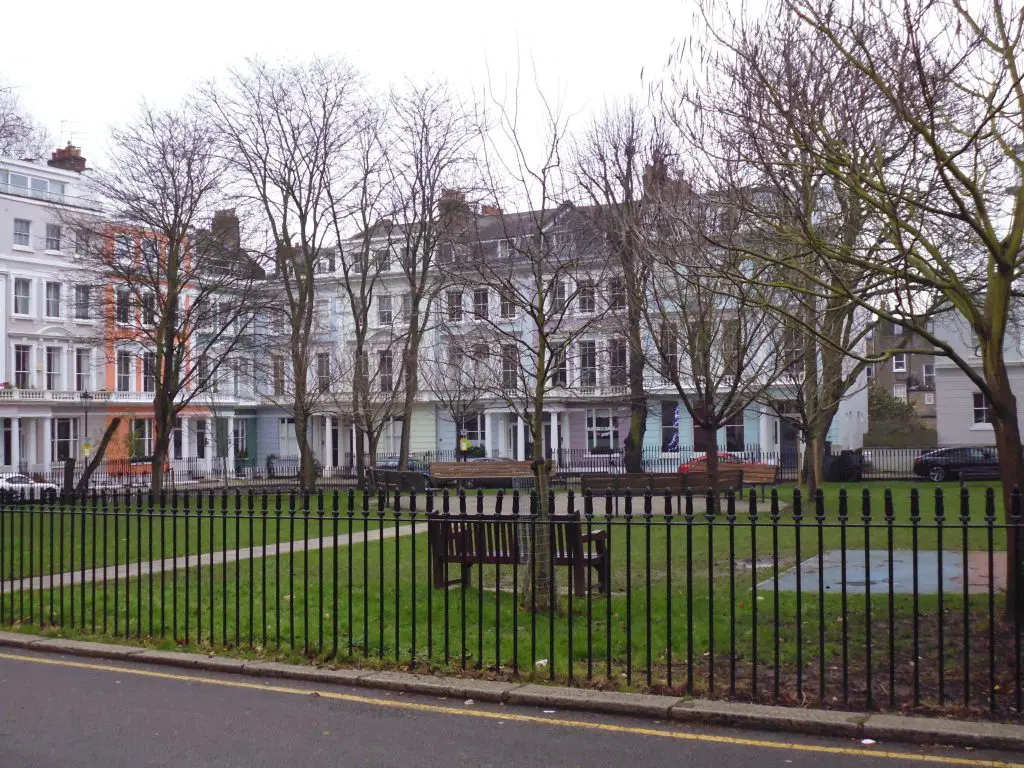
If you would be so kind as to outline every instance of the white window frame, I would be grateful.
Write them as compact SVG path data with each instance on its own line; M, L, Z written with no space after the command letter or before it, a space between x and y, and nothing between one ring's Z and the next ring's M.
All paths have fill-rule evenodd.
M44 314L46 318L54 319L58 319L62 317L62 308L63 296L62 283L54 281L47 281L44 285ZM52 287L56 289L55 305L53 299L50 294Z
M91 359L91 349L87 348L75 348L75 377L76 391L81 392L90 390L92 368Z
M394 322L394 315L391 296L385 294L377 297L378 301L378 324L381 326L391 326Z
M972 401L973 429L991 428L992 423L991 418L990 405L984 395L979 392L972 393ZM979 398L981 403L979 406Z
M119 287L115 289L115 305L114 318L116 324L124 326L131 324L132 312L132 295L130 288Z
M618 448L618 414L611 408L586 409L586 441L588 454L605 454L615 452ZM602 442L607 439L608 450L595 450L599 441ZM607 419L607 425L599 425L597 421Z
M587 315L595 313L597 308L597 292L594 283L590 280L580 280L577 285L577 309L578 313Z
M924 395L924 405L935 405L935 396L934 392L926 392Z
M895 373L907 373L907 361L905 352L900 352L898 353L894 353L892 359L892 371Z
M91 286L85 285L75 285L75 303L74 320L83 321L91 320Z
M142 381L144 393L154 393L156 389L156 366L157 364L155 352L147 351L143 353L142 363L143 369ZM150 360L152 360L152 367L147 365ZM147 374L147 368L151 371Z
M446 295L447 311L447 318L449 323L459 323L463 322L464 318L463 295L462 291L448 291Z
M608 368L608 380L609 386L618 387L627 387L629 376L629 351L627 339L620 336L614 336L607 340ZM619 347L622 355L622 362L621 366L616 365L615 360L616 347Z
M608 288L607 292L608 300L608 310L615 311L626 309L627 305L624 281L619 277L610 277L608 283Z
M237 459L242 453L247 453L247 422L243 419L235 418L233 422L233 429L231 437L234 448L234 453Z
M934 367L934 363L925 363L922 368L922 384L926 387L934 387L935 372Z
M516 310L517 308L514 296L508 296L503 293L500 296L500 302L499 313L501 318L506 319L511 319L516 317Z
M379 351L377 358L378 362L378 390L383 393L392 393L396 388L396 382L394 372L394 354L392 350L388 349ZM385 361L387 370L385 374Z
M514 391L518 384L518 373L519 359L517 347L514 345L503 345L501 352L501 379L502 389L506 391Z
M592 339L585 339L578 342L579 386L584 389L592 389L597 387L598 381L598 363L597 342ZM586 355L592 358L592 363L585 365L584 359Z
M45 251L52 253L60 253L62 242L62 229L59 224L47 223L45 233Z
M156 294L152 291L147 291L142 294L140 304L140 319L143 326L151 327L156 324L157 312L157 307ZM216 328L215 332L221 329Z
M116 265L122 269L127 269L132 267L134 263L133 255L134 247L134 239L130 234L124 233L119 233L114 235L114 258Z
M317 352L316 358L317 390L321 393L328 393L332 386L331 375L330 354L325 352Z
M564 312L568 306L567 295L567 285L565 280L560 279L553 281L551 288L551 312Z
M33 280L29 278L19 277L15 277L13 281L13 300L12 307L14 315L25 317L31 316ZM26 293L19 293L19 287L26 287ZM19 308L19 302L23 302L23 307Z
M115 359L115 388L117 392L132 392L132 354L127 350L121 349L116 352Z
M294 456L298 453L298 447L297 438L295 432L295 421L294 417L284 417L279 419L278 434L278 443L279 455L283 457Z
M485 441L486 437L486 419L484 413L479 413L474 416L466 418L459 427L460 434L472 443L481 443Z
M58 391L63 389L62 375L63 373L63 359L66 353L63 348L55 346L47 346L45 349L45 378L46 390L51 391Z
M133 451L136 442L140 443L141 451L135 458L143 458L152 456L153 424L152 419L133 418L130 422L130 432Z
M31 243L31 220L15 218L13 225L12 247L17 250L32 250Z
M28 344L15 344L13 353L14 361L14 382L16 387L22 389L27 389L32 386L32 346ZM19 368L19 352L24 352L24 356L25 368Z
M490 292L487 287L473 289L473 299L472 316L474 321L486 321L489 317ZM483 302L479 301L482 296Z
M906 382L895 382L893 385L893 397L906 402L907 396L907 386Z
M53 462L61 461L78 456L79 432L79 422L78 418L56 417L52 419L50 455ZM61 438L61 427L67 427L68 437ZM67 444L64 452L60 451L59 446L63 443Z

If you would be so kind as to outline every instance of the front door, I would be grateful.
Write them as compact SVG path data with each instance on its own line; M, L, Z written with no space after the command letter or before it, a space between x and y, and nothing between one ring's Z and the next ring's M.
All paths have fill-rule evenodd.
M780 427L780 452L781 466L787 468L796 468L798 465L798 430L791 420L784 417L779 419Z

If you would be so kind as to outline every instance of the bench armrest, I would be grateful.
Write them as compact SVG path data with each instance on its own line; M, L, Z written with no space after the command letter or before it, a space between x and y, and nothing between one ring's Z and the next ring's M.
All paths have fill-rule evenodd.
M585 543L588 542L603 542L607 540L608 532L604 530L593 530L590 534L584 533L581 536L581 541Z

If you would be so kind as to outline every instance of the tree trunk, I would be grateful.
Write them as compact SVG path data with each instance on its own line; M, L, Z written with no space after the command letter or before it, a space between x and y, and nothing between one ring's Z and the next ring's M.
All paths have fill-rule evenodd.
M1005 519L1009 522L1014 488L1019 487L1024 477L1024 457L1017 415L1016 399L1012 391L1000 347L997 354L985 356L985 371L992 398L990 404L993 415L993 426L999 461ZM1006 608L1011 618L1024 608L1021 604L1024 592L1020 583L1023 569L1020 561L1022 537L1018 531L1007 530L1007 579Z
M315 490L316 480L316 474L313 453L309 441L309 415L304 413L295 413L295 426L296 438L300 454L300 469L299 474L300 486L303 490L310 491Z
M558 596L554 591L556 587L553 564L553 545L550 522L553 511L549 504L550 476L550 465L545 461L543 441L535 432L533 441L532 464L535 481L536 505L532 525L528 530L530 542L528 549L527 575L523 595L523 605L528 609L546 610L557 609ZM542 408L537 408L533 416L535 425L542 425Z
M115 433L116 433L122 421L122 417L116 416L111 421L104 433L93 457L87 464L84 469L83 473L75 489L76 493L82 493L88 488L88 484L91 477L103 459L106 450Z
M706 424L701 424L700 429L705 433L705 442L708 447L706 454L707 460L708 482L709 488L713 489L714 499L714 507L706 511L710 512L717 512L719 508L719 495L721 490L719 487L719 467L717 437L717 430L713 427ZM709 408L704 412L710 412Z
M807 499L813 499L824 477L824 439L819 429L813 429L808 431L808 441L803 455L804 477L807 488Z
M631 306L629 329L629 369L628 373L630 394L630 425L625 448L624 462L626 472L639 473L644 471L643 460L643 443L646 429L647 411L647 394L644 381L646 362L643 352L641 335L642 317L639 311L634 312Z
M411 431L410 426L412 422L414 405L418 387L418 359L419 341L418 320L415 316L411 321L409 332L410 336L404 359L405 389L403 407L403 422L400 442L399 465L400 470L407 470L410 450Z
M174 417L173 407L167 402L167 398L158 393L154 398L154 423L153 450L151 460L151 491L155 496L162 491L164 480L164 468L168 454Z
M355 453L355 465L357 477L357 486L362 490L366 491L366 469L364 445L365 435L363 430L357 423L354 424L355 436L353 450Z

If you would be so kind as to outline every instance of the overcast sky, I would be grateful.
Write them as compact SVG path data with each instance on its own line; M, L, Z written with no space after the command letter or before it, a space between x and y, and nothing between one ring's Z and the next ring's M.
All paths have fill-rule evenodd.
M87 156L101 161L109 125L125 121L142 97L159 106L169 106L189 92L195 82L217 76L254 53L274 59L342 53L381 88L404 79L434 75L448 79L457 89L483 91L489 72L495 87L514 76L519 65L528 77L535 65L549 94L562 96L567 109L584 117L606 101L646 92L647 82L661 75L674 41L688 34L693 17L691 0L634 0L626 4L556 0L402 2L382 0L356 3L297 0L282 3L179 0L148 2L117 0L52 0L42 5L20 2L4 9L5 36L0 49L0 77L15 88L25 106L59 140L73 138Z

